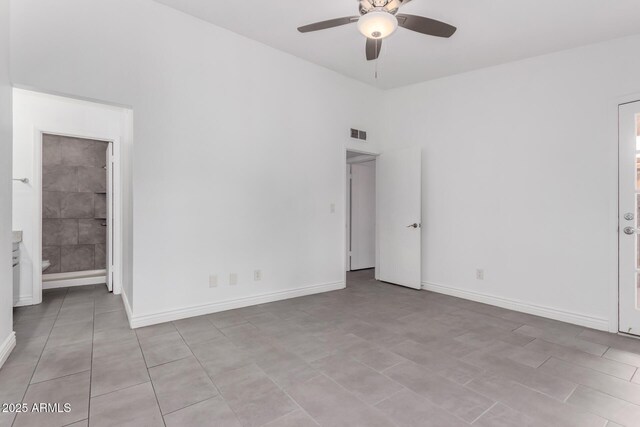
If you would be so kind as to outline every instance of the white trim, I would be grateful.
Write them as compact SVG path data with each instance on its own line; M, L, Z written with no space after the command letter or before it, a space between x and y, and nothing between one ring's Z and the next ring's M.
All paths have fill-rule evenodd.
M314 285L288 290L274 292L223 301L207 304L176 309L163 312L136 316L130 314L130 310L124 291L122 294L130 325L132 329L172 321L234 309L309 295L342 289L345 288L345 281L338 281L324 284Z
M53 273L43 274L43 282L57 281L62 280L71 279L92 277L99 276L106 276L106 269L100 269L98 270L91 270L72 272L57 273Z
M46 281L42 283L42 290L53 289L68 287L73 287L91 285L106 284L106 276L98 276L78 278Z
M120 175L121 151L121 144L120 137L116 135L97 135L68 128L48 129L40 128L36 124L33 128L34 140L33 203L35 207L34 222L34 244L32 274L32 304L40 304L42 300L42 290L62 286L51 286L52 282L48 282L48 285L44 285L42 269L42 183L42 147L44 134L57 135L69 137L103 141L112 144L114 152L114 186L113 193L115 214L113 219L114 253L114 294L121 293L121 282L122 246L123 242L122 233L122 184ZM99 284L105 281L90 283L69 284L68 286L76 286L86 284Z
M122 287L121 296L130 327L133 329L132 322L133 317L132 308L130 304L127 296L123 288Z
M16 337L15 332L12 331L2 344L0 347L0 369L6 361L9 356L11 352L16 346Z
M492 305L516 311L530 314L604 331L609 331L609 319L595 317L548 307L539 306L521 301L463 290L448 286L422 281L422 289L434 292Z
M358 155L360 156L350 157L352 158L347 158L347 164L362 163L377 160L375 159L379 156L377 155Z
M636 92L617 97L611 103L611 122L616 124L612 128L612 138L615 137L616 145L618 149L618 154L616 157L616 176L615 187L616 201L614 215L615 219L616 241L616 247L611 249L615 251L616 279L611 288L610 307L611 317L609 323L609 332L616 333L620 333L620 309L619 305L620 295L620 260L619 256L620 208L620 196L619 198L620 184L619 178L620 170L620 160L619 156L620 146L620 135L619 112L622 105L635 102L640 101L640 92Z
M14 307L26 306L30 305L34 305L33 301L33 297L31 295L27 296L20 296L17 301L14 305Z
M617 234L615 247L611 248L612 254L615 258L615 278L610 287L610 317L608 329L610 333L619 333L619 318L620 314L619 307L619 289L620 285L619 278L619 216L619 156L616 155L615 166L616 164L616 173L615 188L611 189L616 193L615 204L615 208L612 214L615 219L615 223L611 225ZM621 105L638 101L640 100L640 92L634 92L628 94L616 97L611 99L610 108L610 118L612 125L611 130L612 132L611 137L619 151L620 144L619 133L619 109Z

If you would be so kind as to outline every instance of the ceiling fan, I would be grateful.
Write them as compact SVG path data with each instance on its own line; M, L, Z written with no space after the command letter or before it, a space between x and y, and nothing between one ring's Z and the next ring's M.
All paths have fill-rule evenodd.
M456 32L457 28L443 22L420 16L398 13L399 8L412 0L358 0L360 16L353 16L338 18L306 25L298 28L298 32L305 33L326 29L353 23L357 23L358 30L367 38L366 45L366 57L368 61L378 59L383 39L394 33L398 26L424 34L438 37L449 38Z

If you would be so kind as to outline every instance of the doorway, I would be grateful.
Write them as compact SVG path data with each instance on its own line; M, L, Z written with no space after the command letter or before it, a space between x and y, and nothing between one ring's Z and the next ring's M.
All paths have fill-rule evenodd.
M619 331L626 334L640 335L640 241L638 235L640 231L639 225L640 203L640 101L623 104L619 106L619 305Z
M347 257L346 261L347 271L374 269L376 264L376 162L374 156L360 154L347 151L347 227L346 251Z
M113 199L111 180L113 168L113 142L107 141L42 133L42 289L49 289L74 286L104 284L112 291L111 281L113 237L112 223Z
M364 154L347 150L346 211L346 271L371 268L372 262L375 269L375 279L389 283L416 289L422 289L421 276L422 219L421 214L422 201L421 178L422 156L420 147L388 150L376 155Z

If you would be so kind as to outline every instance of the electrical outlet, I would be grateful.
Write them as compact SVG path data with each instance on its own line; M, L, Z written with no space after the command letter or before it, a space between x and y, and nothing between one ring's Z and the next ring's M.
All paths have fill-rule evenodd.
M262 275L261 270L255 270L254 273L254 281L260 281L262 279Z
M477 269L476 272L476 279L479 280L484 280L484 269Z
M209 287L212 288L217 287L218 283L218 276L216 275L210 275L209 278Z
M238 277L237 273L231 273L230 276L229 280L229 284L233 286L233 285L237 285L238 281Z

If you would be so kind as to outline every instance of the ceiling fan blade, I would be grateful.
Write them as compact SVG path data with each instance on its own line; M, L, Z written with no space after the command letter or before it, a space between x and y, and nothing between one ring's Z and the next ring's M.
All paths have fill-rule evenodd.
M357 22L358 18L357 16L353 16L347 17L333 19L319 22L303 26L298 28L298 32L304 33L316 31L340 26L352 23Z
M456 32L457 28L443 22L421 16L402 14L397 14L398 24L401 27L417 32L428 35L446 38L450 37Z
M377 39L367 38L366 45L366 57L368 61L377 59L380 53L382 43L382 39Z

